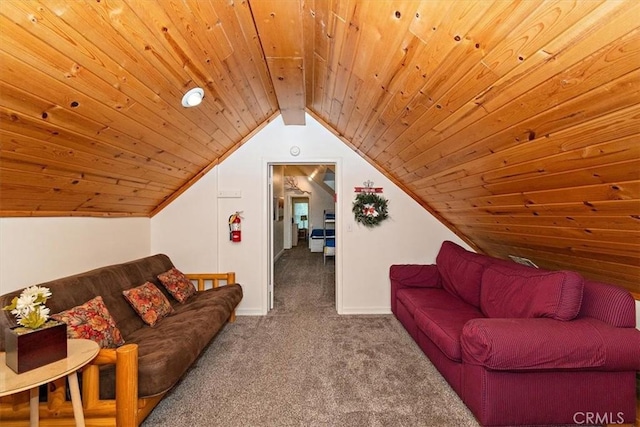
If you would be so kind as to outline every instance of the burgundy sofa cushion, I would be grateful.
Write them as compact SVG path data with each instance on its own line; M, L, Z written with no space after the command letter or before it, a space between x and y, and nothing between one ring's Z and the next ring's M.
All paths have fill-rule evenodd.
M565 369L573 370L632 371L640 369L640 331L634 328L616 328L596 319L591 318L577 319L570 322L562 322L547 318L507 319L485 319L472 319L464 326L461 339L462 359L466 363L483 366L492 370L514 370Z
M459 300L453 304L442 305L438 307L422 308L415 312L415 321L418 329L436 345L445 356L454 361L458 362L462 362L461 349L461 335L465 324L472 319L484 316L478 309Z
M417 309L432 307L439 302L445 297L454 298L448 293L441 289L431 288L404 288L397 291L397 298L407 310L411 316L414 316Z
M442 286L453 295L457 296L466 302L476 307L480 307L480 286L485 264L489 263L489 258L483 255L473 253L468 251L454 243L446 240L442 245L436 259L436 264L442 280Z
M509 266L495 264L487 267L482 277L481 296L481 308L486 317L499 318L517 318L548 317L558 320L570 320L576 317L580 309L583 292L583 279L578 273L567 271L557 271L553 272L515 265Z
M604 343L596 328L588 323L577 320L570 322L559 322L552 319L536 318L518 319L514 318L504 319L493 318L471 320L463 327L461 344L464 362L484 366L493 370L573 369L600 367L604 365L606 358Z

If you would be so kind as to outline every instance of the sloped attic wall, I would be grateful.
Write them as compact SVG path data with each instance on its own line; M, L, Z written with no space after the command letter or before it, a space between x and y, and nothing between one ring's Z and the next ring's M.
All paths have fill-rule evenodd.
M244 290L244 298L238 309L238 314L262 314L266 313L267 265L267 222L271 219L267 207L267 164L300 162L317 163L337 163L337 221L336 304L339 313L390 313L388 267L394 263L433 263L443 239L465 244L414 201L308 115L305 126L284 126L280 117L276 119L164 210L151 219L151 251L166 253L181 267L188 271L234 271ZM390 218L376 229L367 229L354 222L351 210L355 186L361 186L367 179L384 188L384 195L389 201ZM243 211L242 243L229 243L227 220L229 213ZM241 198L217 198L218 191L241 191ZM294 158L289 151L293 145L301 147L301 154Z

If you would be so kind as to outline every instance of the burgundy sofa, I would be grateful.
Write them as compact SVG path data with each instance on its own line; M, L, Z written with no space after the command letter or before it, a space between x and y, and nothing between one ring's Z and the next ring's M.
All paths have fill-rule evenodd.
M487 426L593 424L634 423L636 403L636 371L640 370L640 331L635 328L635 303L630 294L621 288L583 279L579 274L569 271L546 271L470 252L451 242L444 242L434 265L393 265L390 269L392 312L473 413L481 424Z

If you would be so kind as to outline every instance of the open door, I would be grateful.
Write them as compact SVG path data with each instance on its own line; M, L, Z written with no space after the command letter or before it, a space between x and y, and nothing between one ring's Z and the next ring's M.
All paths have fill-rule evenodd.
M267 173L267 204L267 234L266 251L267 257L266 280L267 284L266 301L267 312L273 309L275 304L275 264L280 255L296 246L303 246L310 252L323 252L322 244L319 251L311 248L311 229L326 228L323 211L329 210L338 214L336 202L336 171L339 162L333 160L319 163L313 162L294 163L290 162L268 161L264 163ZM341 269L340 252L336 251L333 260L336 270L334 286L336 290L335 302L337 312L339 305L339 277ZM295 231L298 242L292 238ZM283 200L281 209L279 205L281 199ZM339 221L336 215L335 224Z
M269 163L268 168L267 190L268 200L268 218L266 219L268 232L268 238L267 253L268 261L267 265L268 270L267 275L267 311L273 310L274 304L274 263L275 259L274 248L274 223L272 214L276 208L277 203L274 199L273 165Z

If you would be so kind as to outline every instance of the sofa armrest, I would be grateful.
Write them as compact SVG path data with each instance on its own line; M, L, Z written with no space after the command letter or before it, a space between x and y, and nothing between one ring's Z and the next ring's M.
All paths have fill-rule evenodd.
M392 285L398 288L411 287L420 287L441 288L441 280L436 264L429 265L411 264L403 264L401 265L391 265L389 274Z
M100 411L101 407L107 407L113 404L108 401L100 400L99 395L100 388L99 381L99 367L103 365L115 365L116 378L115 391L115 416L117 426L131 426L138 425L138 344L126 344L116 349L101 349L96 357L83 371L83 383L82 398L85 409L89 412L93 410Z
M442 288L440 275L435 264L430 265L412 264L397 264L390 267L389 275L391 284L391 308L393 313L396 313L397 299L397 291L404 288L414 287L429 288Z
M197 291L204 291L207 287L207 283L211 283L211 288L218 288L222 281L226 287L226 285L236 284L235 272L229 272L225 273L203 273L185 274L185 277L195 283ZM236 318L235 307L231 313L228 320L231 323L235 322Z
M207 283L210 282L211 283L211 287L216 288L220 286L223 281L225 285L236 284L235 272L228 272L226 273L201 273L191 274L189 273L184 275L190 280L196 282L196 287L198 291L204 291L207 287Z
M564 322L547 318L484 318L470 320L463 328L461 339L462 359L464 363L483 366L489 369L510 371L552 369L615 371L632 371L640 369L640 331L634 328L616 328L596 319L587 318Z

